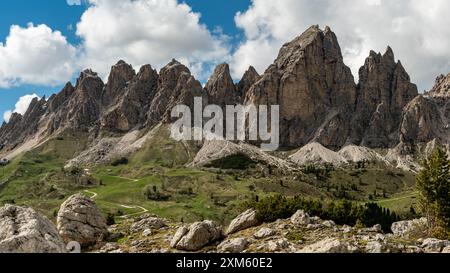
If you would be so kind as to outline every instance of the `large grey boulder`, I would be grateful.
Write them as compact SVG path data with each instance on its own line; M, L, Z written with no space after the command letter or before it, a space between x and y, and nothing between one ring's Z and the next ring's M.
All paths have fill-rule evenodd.
M0 208L0 253L62 253L66 252L66 248L53 223L33 209L10 205Z
M417 219L405 221L396 222L392 224L391 229L394 235L399 236L401 237L406 236L412 232L419 230L424 229L427 227L427 218L419 218L421 219Z
M102 214L93 200L81 194L77 194L72 196L62 204L57 217L57 228L61 236L66 242L75 241L79 243L83 246L90 246L105 239L108 235L108 231L105 217Z
M257 213L256 210L250 209L249 209L234 219L230 224L227 231L227 234L232 234L237 232L243 230L247 229L251 227L257 226L260 222L257 217Z
M207 220L202 222L197 222L193 224L188 227L184 226L179 228L173 238L171 242L171 247L179 250L192 251L197 251L205 246L218 240L224 238L223 230L213 222Z

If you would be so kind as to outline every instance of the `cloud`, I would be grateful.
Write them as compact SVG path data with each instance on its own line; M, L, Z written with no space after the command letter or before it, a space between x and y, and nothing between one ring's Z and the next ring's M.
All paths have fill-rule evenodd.
M41 25L35 26L31 23L25 28L15 25L11 26L10 31L5 44L0 43L0 88L6 88L14 85L29 84L49 85L51 86L59 84L69 80L76 68L74 64L74 60L76 53L75 47L69 44L64 36L58 31L54 31L46 25Z
M371 49L383 52L388 44L393 48L397 58L401 60L414 82L418 83L421 89L430 89L435 77L442 73L448 73L450 69L450 17L447 13L450 9L450 1L444 0L432 0L428 1L414 0L401 0L397 1L381 0L343 0L339 1L331 0L282 0L278 1L266 0L252 0L252 5L245 12L236 14L235 21L238 27L244 31L246 38L234 53L232 64L233 77L239 78L250 65L254 65L261 73L271 64L276 57L281 46L300 34L311 25L319 24L323 27L328 24L336 33L341 45L345 61L352 69L353 73L357 78L359 69L363 64Z
M90 6L83 14L75 32L82 38L82 49L81 66L86 67L91 67L105 77L113 64L121 58L136 67L148 63L158 68L168 63L172 58L176 58L188 65L199 78L205 77L204 71L208 69L209 65L225 61L229 55L226 36L213 34L203 25L199 21L200 15L193 12L186 3L181 4L174 0L90 0Z
M40 97L35 94L30 94L32 95L27 95L20 97L16 104L15 105L15 109L6 111L3 115L3 119L7 122L9 122L10 118L13 113L17 113L22 115L25 114L31 102L34 98L38 98Z

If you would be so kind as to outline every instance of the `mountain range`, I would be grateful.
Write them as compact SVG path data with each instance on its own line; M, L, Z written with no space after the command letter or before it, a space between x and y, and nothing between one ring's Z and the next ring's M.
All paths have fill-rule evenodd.
M413 158L426 148L437 144L448 146L450 138L450 74L438 76L434 88L421 95L400 61L396 61L393 51L389 46L383 54L371 51L359 71L359 82L356 83L350 69L344 62L338 39L328 26L323 30L314 25L298 37L283 46L273 64L261 75L251 66L237 84L233 81L228 64L219 64L204 87L194 77L186 66L174 59L158 72L149 65L143 65L137 73L131 65L121 60L113 66L106 83L92 70L82 71L74 86L70 81L60 92L48 98L34 99L24 115L14 113L8 123L4 122L0 128L0 158L12 159L19 154L35 149L50 140L71 136L76 138L76 148L70 160L71 164L87 164L107 162L142 148L144 142L151 137L154 130L174 121L170 115L171 109L180 103L193 107L194 97L202 97L205 103L223 106L231 104L280 105L280 136L282 150L294 150L315 142L335 152L349 146L388 150L386 157L399 162L409 157Z

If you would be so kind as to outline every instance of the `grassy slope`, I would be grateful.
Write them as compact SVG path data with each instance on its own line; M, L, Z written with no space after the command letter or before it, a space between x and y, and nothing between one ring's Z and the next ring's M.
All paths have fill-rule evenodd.
M8 166L0 169L0 182L8 181L0 188L0 204L13 202L34 207L52 217L65 198L76 192L84 192L89 196L97 194L96 201L105 213L126 214L140 213L143 207L151 212L176 221L183 220L187 222L204 219L212 219L221 222L227 222L243 209L243 202L252 199L257 195L261 197L277 193L290 196L299 195L322 199L339 199L344 191L347 198L361 202L369 201L369 194L386 207L407 211L414 200L401 195L404 191L411 193L414 183L414 175L383 166L371 165L365 170L356 170L352 167L331 171L327 178L318 178L312 174L293 173L288 175L270 175L265 178L262 172L245 170L223 171L187 169L182 166L191 160L197 148L193 145L172 142L164 129L144 145L144 147L130 157L128 165L112 166L101 166L88 172L100 182L89 186L77 184L75 179L63 171L64 163L84 147L85 143L79 141L86 137L66 135L62 138L50 141L39 148L17 158ZM155 201L147 200L144 194L144 189L154 187L160 192L171 197L166 201Z

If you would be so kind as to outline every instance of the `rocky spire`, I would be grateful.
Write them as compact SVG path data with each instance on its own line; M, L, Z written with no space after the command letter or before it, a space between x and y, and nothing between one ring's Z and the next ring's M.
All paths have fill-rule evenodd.
M259 81L253 85L247 93L246 103L280 105L280 130L282 134L282 145L298 147L313 141L319 142L328 147L338 147L344 145L349 127L348 119L355 105L356 95L354 79L349 68L343 62L341 51L335 34L327 27L324 32L317 26L312 26L301 35L283 46L274 64L269 67Z
M237 91L239 95L242 99L245 99L247 93L251 86L259 80L261 76L257 73L256 69L252 66L249 67L249 68L244 74L241 80L238 84L237 87Z
M356 111L352 123L352 131L348 142L373 148L384 147L390 147L396 144L399 140L398 132L403 108L413 99L418 95L417 87L410 82L410 78L399 60L396 64L393 51L389 46L383 55L371 51L368 57L359 72L358 97Z
M105 87L103 95L103 104L108 105L117 101L120 97L125 92L124 89L127 85L134 77L136 75L135 71L132 66L121 60L115 65L111 67L111 71L109 75L108 82Z
M239 101L239 97L234 83L230 74L229 64L224 63L219 65L215 68L214 72L205 86L205 90L207 91L209 99L209 103L216 104L221 106L230 105L234 105Z
M118 132L127 132L138 126L142 125L145 121L145 116L156 92L158 85L158 73L149 65L143 65L137 75L133 78L116 103L104 111L101 121L101 127L107 131Z
M158 81L158 87L149 108L147 115L147 119L146 126L152 127L162 121L167 123L171 120L170 116L172 108L181 104L189 106L193 109L194 103L194 97L205 97L205 94L201 85L191 74L190 70L186 66L175 60L173 60L160 70Z

